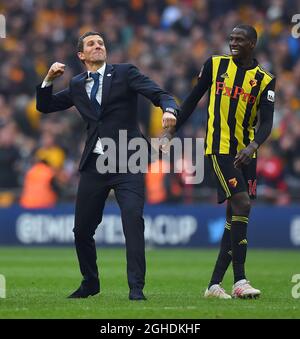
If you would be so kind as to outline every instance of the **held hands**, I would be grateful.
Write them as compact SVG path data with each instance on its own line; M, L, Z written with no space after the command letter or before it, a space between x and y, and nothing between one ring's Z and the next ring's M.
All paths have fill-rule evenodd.
M159 143L158 144L155 148L163 153L169 153L170 143L175 134L175 128L177 120L174 114L168 112L164 112L162 118L162 126L165 130L165 131L159 139Z
M162 127L165 129L173 127L175 127L177 119L176 118L173 114L168 112L164 112L162 118Z
M175 131L175 127L168 127L160 138L160 143L159 148L161 151L161 152L166 154L169 152L170 148L170 143L173 138L174 137L176 132Z
M52 81L56 78L60 76L64 73L65 68L65 64L59 63L60 62L57 62L53 63L48 71L47 75L45 79L45 81Z
M157 138L152 138L151 143L152 146L156 152L161 152L166 154L169 152L170 146L170 142L175 135L175 127L173 127L165 130L163 134Z
M258 148L259 145L255 142L253 141L244 149L238 152L235 158L234 165L234 167L239 168L243 165L248 165L252 159L254 154Z

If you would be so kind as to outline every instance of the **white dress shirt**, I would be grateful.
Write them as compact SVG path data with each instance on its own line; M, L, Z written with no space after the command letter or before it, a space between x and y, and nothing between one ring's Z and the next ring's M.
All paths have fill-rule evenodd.
M101 67L96 71L100 74L99 79L99 88L96 95L96 100L98 101L99 105L101 105L102 99L102 92L103 80L106 66L105 62L102 67ZM91 94L92 86L93 88L94 81L92 77L90 77L90 71L88 71L88 76L85 82L85 88L89 98L90 98ZM97 142L93 151L93 153L100 154L104 154L102 144L100 139L99 136ZM44 80L41 87L44 88L52 85L52 81L46 81Z

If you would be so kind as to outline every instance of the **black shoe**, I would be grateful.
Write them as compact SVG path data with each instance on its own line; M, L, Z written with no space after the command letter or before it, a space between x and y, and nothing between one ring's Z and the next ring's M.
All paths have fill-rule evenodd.
M129 293L129 299L132 300L147 300L147 299L144 295L142 290L138 289L131 289Z
M68 298L86 298L89 296L93 296L99 293L100 291L100 290L99 286L98 286L91 288L83 287L82 284L79 288L70 295L69 294Z

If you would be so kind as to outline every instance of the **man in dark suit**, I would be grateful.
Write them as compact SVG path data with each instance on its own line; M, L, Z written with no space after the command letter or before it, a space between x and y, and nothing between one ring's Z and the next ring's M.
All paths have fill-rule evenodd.
M162 120L163 128L166 124L175 126L176 122L177 106L173 98L131 64L106 64L106 49L102 36L96 32L88 32L79 38L78 45L78 56L88 70L72 78L67 88L53 95L52 90L52 81L63 74L65 65L57 62L51 66L42 84L37 87L37 109L44 113L49 113L67 109L74 105L78 110L86 124L87 132L87 139L79 167L81 173L76 202L74 231L76 250L83 279L79 288L68 297L73 298L84 298L99 293L100 287L98 272L95 242L93 237L96 229L102 219L104 205L110 190L114 189L117 201L120 207L123 229L126 243L127 271L130 300L146 300L143 291L145 280L145 254L143 208L144 204L144 182L142 173L110 173L100 174L96 168L97 158L103 154L101 138L110 138L115 141L118 150L118 142L119 130L126 130L128 137L128 141L136 137L141 137L137 121L137 97L139 93L151 100L154 105L161 107L164 113Z

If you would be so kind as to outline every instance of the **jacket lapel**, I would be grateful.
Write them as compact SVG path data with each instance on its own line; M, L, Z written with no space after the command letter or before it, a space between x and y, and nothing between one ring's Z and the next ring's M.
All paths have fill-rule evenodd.
M86 91L85 85L87 77L87 72L83 72L81 77L77 80L77 84L79 92L82 93L82 98L87 108L88 106L88 111L93 112L89 115L95 120L97 120L97 112L95 111Z
M111 86L112 82L112 79L114 75L114 69L112 65L108 64L107 63L105 70L102 87L102 91L101 110L101 116L102 114L104 109L106 104L107 104Z
M77 81L78 90L82 93L82 97L84 102L87 106L89 111L93 112L92 117L94 118L93 119L97 120L102 117L103 111L108 101L108 99L112 82L112 79L114 75L114 69L112 65L108 64L107 63L105 70L102 86L102 97L101 104L100 115L95 111L87 94L85 86L85 82L87 78L87 72L84 72Z

